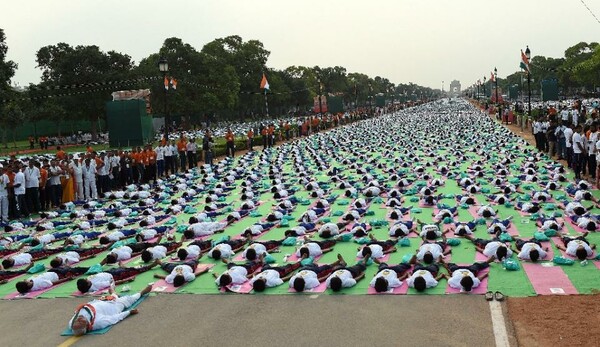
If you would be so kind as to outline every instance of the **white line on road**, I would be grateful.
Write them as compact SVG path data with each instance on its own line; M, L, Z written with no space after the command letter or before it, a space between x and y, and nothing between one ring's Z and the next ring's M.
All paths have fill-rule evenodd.
M496 347L510 347L510 345L507 332L501 304L496 301L490 301L489 303L492 321L494 337L495 337Z

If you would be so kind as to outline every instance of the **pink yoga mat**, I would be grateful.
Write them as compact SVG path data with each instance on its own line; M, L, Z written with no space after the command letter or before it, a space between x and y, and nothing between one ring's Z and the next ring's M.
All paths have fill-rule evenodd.
M600 271L600 261L593 261L593 263Z
M477 213L480 207L481 206L475 205L470 205L468 209L469 213L476 219L480 218L481 217Z
M485 294L488 290L488 276L481 281L479 286L475 288L472 288L471 292L465 293L461 293L460 289L451 288L449 284L448 283L446 290L446 294L473 294L480 295ZM482 273L487 273L489 272L489 268L481 271L479 272Z
M408 290L408 286L406 282L403 282L400 286L387 291L388 292L382 292L380 293L375 290L375 288L369 285L368 289L367 290L367 294L372 295L377 295L381 294L386 295L394 295L407 294Z
M4 299L12 300L13 299L33 299L42 294L53 289L54 289L64 283L59 284L51 286L51 287L35 291L31 291L23 295L16 291L12 293L5 296Z
M187 283L180 287L176 287L171 284L167 283L164 279L161 279L153 284L152 288L152 292L167 293L172 293L186 285ZM201 270L209 269L213 267L215 265L213 264L198 264L197 269L196 271Z
M230 285L225 288L221 288L221 292L231 292L241 294L246 294L250 293L253 289L253 288L249 281L246 282L240 285Z
M296 262L302 260L294 253L290 255L287 260L288 264L290 262ZM315 263L323 256L321 255L318 256L313 258L313 262Z
M324 293L327 288L326 282L324 281L317 286L317 287L303 291L303 293ZM297 293L297 292L293 287L289 287L288 292L293 293Z
M578 294L578 292L560 266L545 266L538 264L523 262L522 266L535 290L538 295L549 295L564 294L568 295L573 294Z

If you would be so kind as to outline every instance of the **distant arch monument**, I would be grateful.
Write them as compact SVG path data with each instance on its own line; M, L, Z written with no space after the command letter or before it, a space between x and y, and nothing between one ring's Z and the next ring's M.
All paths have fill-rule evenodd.
M450 83L449 94L452 96L459 96L461 93L461 85L459 81L458 80L454 80Z

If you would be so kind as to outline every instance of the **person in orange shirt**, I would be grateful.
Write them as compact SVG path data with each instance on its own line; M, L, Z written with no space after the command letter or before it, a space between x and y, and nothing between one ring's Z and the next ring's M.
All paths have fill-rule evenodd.
M93 151L93 150L92 146L88 144L86 148L87 153L92 153Z
M249 151L253 151L253 141L254 133L252 129L249 129L247 133L247 136L248 140L247 146L249 150Z
M66 158L66 152L62 150L60 146L57 146L57 150L56 157L58 160L65 160Z
M181 134L180 137L179 141L177 143L177 149L179 154L180 162L180 167L182 171L185 171L186 165L186 156L187 142L183 134Z
M271 124L268 129L268 146L269 148L273 146L274 142L274 138L275 128L273 124Z
M234 135L231 130L232 129L227 129L227 131L225 135L226 145L226 155L229 157L234 157L235 148L234 143L235 145L234 139Z
M286 140L289 141L290 139L290 126L289 122L286 122L284 126L285 136Z
M263 127L261 130L261 133L263 145L263 149L264 151L267 147L268 139L268 132L267 127Z

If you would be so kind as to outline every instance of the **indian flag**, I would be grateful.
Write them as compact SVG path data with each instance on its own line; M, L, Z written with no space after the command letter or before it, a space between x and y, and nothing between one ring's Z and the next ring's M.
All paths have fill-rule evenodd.
M260 83L260 88L265 90L269 90L269 84L266 77L264 73L263 73L261 82Z
M531 71L529 69L529 60L523 51L521 49L521 58L522 60L519 67L527 72Z

